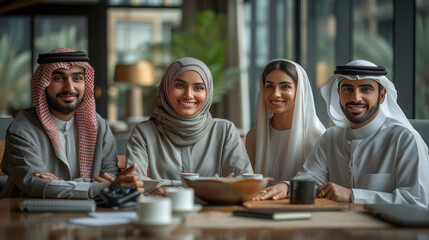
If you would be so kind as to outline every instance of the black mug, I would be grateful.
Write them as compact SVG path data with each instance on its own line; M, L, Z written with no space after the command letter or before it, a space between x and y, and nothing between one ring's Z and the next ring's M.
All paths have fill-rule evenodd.
M290 203L293 204L314 204L315 200L315 185L313 181L301 180L293 180L291 181L290 190Z

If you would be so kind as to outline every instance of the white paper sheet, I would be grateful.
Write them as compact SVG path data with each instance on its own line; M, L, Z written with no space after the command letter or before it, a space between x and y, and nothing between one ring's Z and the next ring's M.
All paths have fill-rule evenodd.
M113 212L92 212L88 214L90 217L99 218L122 218L133 219L137 219L137 215L136 211L117 211Z
M70 219L69 222L73 224L75 224L87 226L98 227L114 225L127 224L132 220L137 219L137 213L134 211L119 211L117 212L93 212L89 213L89 217L78 218Z

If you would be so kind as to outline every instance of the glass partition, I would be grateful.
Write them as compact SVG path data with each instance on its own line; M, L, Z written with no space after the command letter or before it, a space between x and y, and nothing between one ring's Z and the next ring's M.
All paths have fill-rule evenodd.
M427 65L429 61L429 44L428 46L429 38L429 0L416 0L416 34L415 57L415 118L420 118L429 119L429 69Z
M388 72L387 77L394 82L393 63L393 0L354 0L353 13L353 59L361 59L370 61L378 65L385 67Z
M30 25L30 17L16 16L8 16L6 17L0 17L0 117L9 117L15 114L13 113L20 109L30 107L31 105L30 85L31 73L31 48Z
M88 22L86 16L36 16L34 19L34 37L33 42L34 46L33 61L35 64L39 53L46 53L53 49L64 47L76 50L81 50L88 53Z
M164 56L151 51L153 45L163 43L167 44L171 42L171 37L172 33L180 28L182 16L182 10L178 8L120 8L110 7L108 10L107 42L108 46L108 82L110 86L109 91L109 117L110 122L115 122L118 120L132 122L139 121L151 113L153 108L156 104L155 100L156 92L155 86L147 87L135 86L142 89L141 102L144 102L142 118L131 119L127 110L127 94L132 86L127 83L114 82L115 70L117 64L134 64L142 60L148 61L150 65L157 66L162 61ZM162 70L154 68L153 80L157 81L160 77Z

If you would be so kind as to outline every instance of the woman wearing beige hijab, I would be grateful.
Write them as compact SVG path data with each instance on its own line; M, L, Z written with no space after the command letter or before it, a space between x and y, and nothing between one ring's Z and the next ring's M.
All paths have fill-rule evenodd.
M138 168L137 173L144 179L148 179L148 170L150 175L150 179L163 180L163 186L181 186L180 173L197 173L201 176L212 177L216 175L226 178L231 172L237 176L247 173L253 173L245 148L233 123L224 119L212 118L209 110L212 102L213 92L213 84L211 72L203 62L194 58L183 58L175 61L168 67L161 80L157 107L153 112L150 119L137 125L128 143L126 156L127 166L137 163Z

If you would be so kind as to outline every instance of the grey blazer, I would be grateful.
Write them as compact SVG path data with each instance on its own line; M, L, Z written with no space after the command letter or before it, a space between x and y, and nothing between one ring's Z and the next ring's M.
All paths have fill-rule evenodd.
M30 108L20 112L9 127L7 133L5 150L1 167L3 171L9 176L6 184L0 196L0 198L21 197L44 197L44 191L46 187L52 180L43 179L33 176L34 173L41 172L50 172L67 181L72 180L70 170L67 164L66 164L56 157L52 144L39 119L34 108ZM91 178L95 178L103 173L108 173L115 176L119 173L119 169L117 165L117 157L114 145L114 138L108 126L106 121L97 114L97 139L92 168ZM94 182L91 186L94 195L98 195L102 187L109 186L109 183L98 183ZM73 191L65 196L58 197L73 198Z

